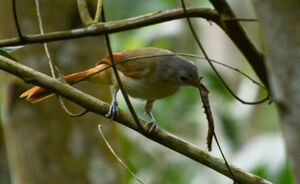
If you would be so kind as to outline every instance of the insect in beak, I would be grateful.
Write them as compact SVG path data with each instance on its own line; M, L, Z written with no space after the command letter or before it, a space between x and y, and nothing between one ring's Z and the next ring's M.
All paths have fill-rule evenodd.
M197 84L201 98L203 105L204 111L206 115L206 117L208 121L208 127L207 142L207 146L209 151L211 151L212 147L212 142L214 134L214 122L210 106L208 97L209 95L209 91L201 82L202 77L200 77L199 81L198 79L198 84Z

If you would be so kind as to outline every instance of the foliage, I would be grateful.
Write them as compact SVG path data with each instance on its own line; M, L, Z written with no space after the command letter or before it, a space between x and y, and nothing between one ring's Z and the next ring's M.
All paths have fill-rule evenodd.
M0 48L0 55L1 55L8 58L13 60L16 61L18 60L10 54L8 52L12 49L4 48Z

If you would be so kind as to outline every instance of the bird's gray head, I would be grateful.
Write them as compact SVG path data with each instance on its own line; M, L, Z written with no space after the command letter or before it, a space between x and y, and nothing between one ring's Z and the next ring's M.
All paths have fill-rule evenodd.
M182 57L176 56L172 56L172 57L168 62L169 67L166 69L165 74L168 75L168 79L171 79L175 82L181 86L191 86L198 87L200 82L198 72L196 66L192 63L186 59ZM169 65L171 64L172 66Z
M180 63L180 68L178 71L178 79L177 79L181 84L182 85L189 86L193 86L197 87L199 83L199 75L197 69L195 65L189 61L183 58L179 57L181 62Z

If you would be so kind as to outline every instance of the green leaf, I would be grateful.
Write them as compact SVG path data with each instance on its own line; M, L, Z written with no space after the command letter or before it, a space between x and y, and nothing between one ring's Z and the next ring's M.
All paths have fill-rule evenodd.
M279 175L280 179L279 177L280 182L278 183L283 184L292 184L294 183L293 180L291 172L289 166L288 162L287 161L283 168L281 173Z
M4 48L0 48L0 55L15 61L18 62L18 60L14 57L11 55L5 50L8 50Z

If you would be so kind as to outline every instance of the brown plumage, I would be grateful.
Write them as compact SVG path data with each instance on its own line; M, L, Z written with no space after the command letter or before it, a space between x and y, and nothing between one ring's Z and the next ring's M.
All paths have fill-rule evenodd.
M52 92L38 86L34 86L34 87L26 91L20 95L20 98L26 97L26 100L31 103L36 103L44 100L54 95ZM95 67L82 72L80 72L68 75L64 77L65 81L70 84L73 84L87 76L105 68L110 65L106 63L101 63ZM99 73L86 79L86 81L91 82L96 82L103 85L112 85L111 76L110 70L106 70L104 71Z
M133 60L129 62L125 62L117 65L117 70L125 76L134 79L138 79L147 77L149 73L151 73L154 69L155 65L153 65L153 58L143 58L141 59ZM115 63L121 62L130 58L145 56L150 55L172 53L166 50L154 48L141 48L143 49L130 50L126 50L114 53L113 55ZM108 55L98 63L96 67L89 69L85 71L72 74L68 75L64 77L67 83L72 84L77 81L87 76L105 68L112 64L110 60ZM19 98L27 97L25 99L31 103L36 103L44 100L54 95L53 93L42 88L38 86L36 86L22 93ZM106 70L86 79L86 82L96 83L102 85L106 85L117 86L116 82L112 74L111 69Z
M192 63L182 57L172 55L172 52L163 49L155 48L141 48L143 49L127 50L114 53L113 56L121 81L126 92L133 97L142 99L147 101L145 108L145 111L152 120L149 131L157 128L157 125L151 112L154 101L171 95L178 91L181 86L189 86L197 88L201 91L202 86L201 85L197 69ZM114 91L113 98L107 117L113 118L118 111L116 99L117 92L119 88L111 69L111 68L104 70L104 69L112 65L110 59L108 56L104 58L94 67L85 71L72 74L65 76L65 81L71 85L80 81L85 81L99 84L112 86ZM32 103L37 103L53 95L53 93L38 86L35 86L21 94L21 98L26 97L26 100ZM208 91L206 90L201 94L207 116L210 123L210 132L208 136L208 146L210 150L213 130L213 121L207 97Z

